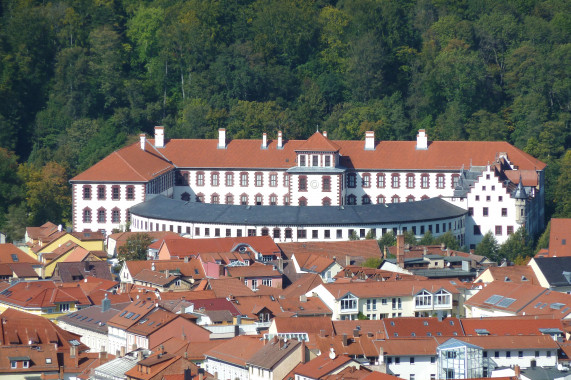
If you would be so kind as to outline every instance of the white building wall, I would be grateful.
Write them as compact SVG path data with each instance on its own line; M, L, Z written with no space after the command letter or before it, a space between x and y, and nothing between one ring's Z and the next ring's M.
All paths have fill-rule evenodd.
M473 318L494 317L498 317L513 316L517 314L511 312L503 311L492 309L483 309L478 307L470 306L464 306L466 311L466 318Z
M400 357L387 356L385 359L387 373L397 376L403 379L410 379L413 374L415 380L430 380L436 378L437 371L436 356L398 356ZM412 364L410 359L413 358L414 362ZM396 358L398 358L398 363L396 363Z
M67 331L77 334L81 335L80 341L86 345L90 348L89 352L101 352L102 348L108 351L108 335L81 328L67 323L63 321L58 321L58 326L62 328Z
M127 209L145 200L145 185L140 183L108 183L104 184L98 183L74 183L72 186L73 210L73 227L74 231L82 231L86 230L97 231L105 230L109 234L114 229L120 229L124 230L128 222L127 217ZM91 211L91 222L84 221L84 211L88 207ZM112 199L112 190L115 185L119 188L119 199ZM113 222L112 209L119 209L119 214L120 218L117 222ZM91 191L91 199L84 199L84 187L90 187ZM133 186L134 194L133 199L127 199L127 187ZM98 218L98 210L105 209L105 221L100 222ZM98 199L98 187L104 188L105 199Z
M214 359L210 357L206 357L205 366L206 371L215 376L216 380L224 380L228 379L237 380L248 380L249 376L247 368L238 366L228 363L219 361Z
M109 347L108 352L114 355L121 351L121 347L124 347L127 353L129 351L127 348L126 333L125 331L112 326L108 326L108 345Z
M548 350L544 349L535 349L527 347L523 347L520 349L508 350L504 349L492 350L486 350L488 357L495 366L496 367L512 367L516 365L520 366L520 368L528 368L532 366L532 361L535 361L535 365L538 367L553 367L557 365L557 350L555 349Z

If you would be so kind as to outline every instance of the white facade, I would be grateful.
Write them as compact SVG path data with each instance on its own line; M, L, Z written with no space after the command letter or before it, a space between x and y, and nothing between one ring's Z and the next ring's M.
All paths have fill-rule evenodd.
M108 344L109 348L108 352L115 355L115 354L120 353L123 348L124 352L128 352L127 345L126 331L112 326L108 326Z
M58 320L58 326L65 330L76 334L81 335L80 341L86 345L90 348L89 352L100 352L104 351L107 352L108 347L108 335L103 333L96 332L94 331L69 324L62 320Z
M206 371L215 376L216 379L225 380L225 379L240 380L248 380L249 378L248 368L237 365L230 363L221 361L211 357L207 356L205 362L205 367Z
M425 380L432 380L436 379L436 373L437 369L436 362L436 356L416 355L410 356L385 356L384 360L386 365L387 373L392 374L402 379Z

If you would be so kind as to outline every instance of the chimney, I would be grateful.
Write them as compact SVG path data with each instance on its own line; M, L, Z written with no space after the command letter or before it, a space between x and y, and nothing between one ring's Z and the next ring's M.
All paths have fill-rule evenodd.
M155 147L158 148L164 148L164 127L162 126L155 126Z
M443 242L442 242L440 247L442 251L445 251L446 249L446 244Z
M202 368L198 368L198 380L203 380L204 378L204 369Z
M327 132L328 131L323 131L322 134L326 139L328 137Z
M325 337L326 335L326 331L323 329L321 329L319 335L321 337Z
M417 138L416 150L427 150L428 148L428 142L426 133L424 129L420 129L418 133Z
M101 365L107 362L107 353L105 349L105 346L101 346L101 349L99 353L99 357L100 365Z
M348 346L348 339L347 334L343 334L343 346Z
M119 356L122 357L126 356L125 355L125 346L121 346L120 348L120 352Z
M226 149L226 131L224 128L220 128L219 131L218 144L217 148L220 149Z
M146 139L146 135L143 133L141 134L140 135L140 146L141 150L145 150Z
M79 359L77 353L77 347L72 345L70 348L70 356L71 362L73 367L76 368L79 366Z
M402 268L404 268L404 263L405 259L404 254L404 235L399 231L397 235L397 265L398 265Z
M139 361L143 360L143 351L141 350L137 352L137 360Z
M278 131L278 139L277 148L279 149L283 149L283 142L282 131Z
M307 296L303 294L301 295L300 296L300 302L307 302Z
M104 298L102 301L101 308L101 312L105 312L110 309L110 305L111 303L107 296L107 293L106 293Z
M425 245L423 248L423 255L427 255L428 253L428 249Z
M267 149L268 145L267 144L267 133L263 133L262 142L261 150L262 149Z
M514 374L517 379L521 379L521 370L519 365L515 365L514 368Z
M183 380L192 380L192 376L190 368L185 368L183 372Z
M345 257L345 264L346 266L350 266L351 265L351 261L352 257L353 256L347 255Z
M365 150L374 150L375 148L375 135L374 131L366 131L365 140Z
M359 329L353 329L353 337L359 337Z

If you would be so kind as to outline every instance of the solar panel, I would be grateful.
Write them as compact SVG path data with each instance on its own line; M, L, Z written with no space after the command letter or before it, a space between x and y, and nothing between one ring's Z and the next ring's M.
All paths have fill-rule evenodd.
M508 307L516 301L515 299L509 298L505 298L501 300L496 306L506 308Z
M504 296L498 295L493 295L486 300L483 302L489 304L494 305L500 301L503 297Z

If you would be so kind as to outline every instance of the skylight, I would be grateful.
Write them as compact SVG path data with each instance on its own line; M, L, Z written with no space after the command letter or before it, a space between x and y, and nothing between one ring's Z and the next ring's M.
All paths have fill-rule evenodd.
M125 314L128 312L124 311L119 315L121 317L125 315Z
M18 262L19 260L17 255L15 254L11 254L12 261L14 262Z
M499 307L506 308L508 307L516 301L515 299L511 298L504 298L496 305Z
M125 317L125 318L130 319L134 314L133 312L129 312Z
M553 309L558 310L562 309L563 305L564 306L566 305L562 303L553 303L549 306Z
M483 302L489 304L494 305L500 301L503 297L504 296L498 295L493 295L486 300Z

